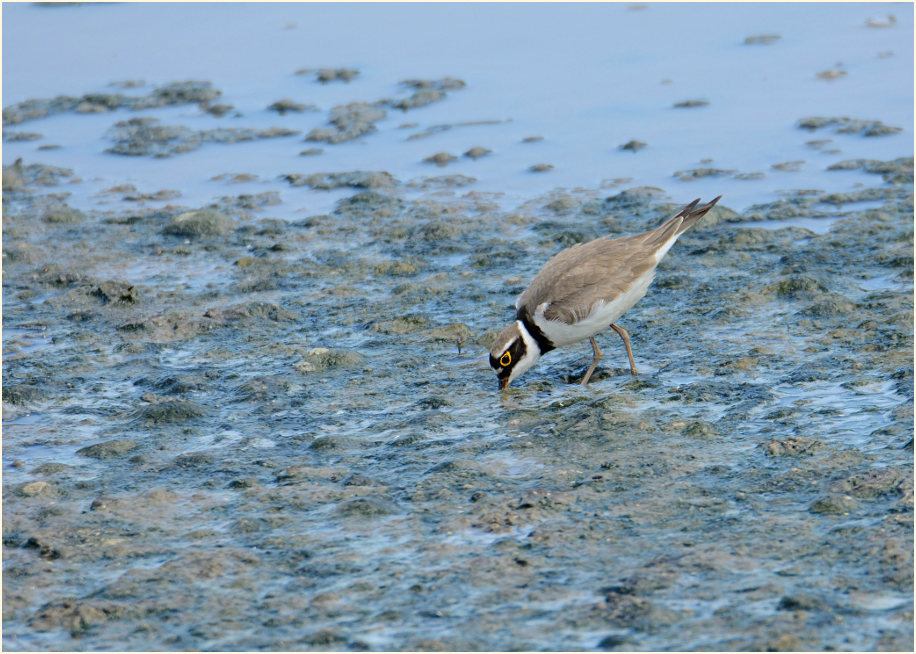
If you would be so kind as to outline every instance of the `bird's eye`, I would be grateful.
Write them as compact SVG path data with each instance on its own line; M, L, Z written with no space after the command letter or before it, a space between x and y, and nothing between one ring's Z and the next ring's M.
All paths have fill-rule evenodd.
M499 362L501 366L506 367L510 365L512 360L511 354L507 351L500 358Z

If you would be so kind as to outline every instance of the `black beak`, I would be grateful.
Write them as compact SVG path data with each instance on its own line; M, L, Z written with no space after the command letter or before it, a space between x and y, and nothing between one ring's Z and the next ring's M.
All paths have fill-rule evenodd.
M509 377L500 377L498 381L499 383L499 390L503 390L507 388L509 384Z

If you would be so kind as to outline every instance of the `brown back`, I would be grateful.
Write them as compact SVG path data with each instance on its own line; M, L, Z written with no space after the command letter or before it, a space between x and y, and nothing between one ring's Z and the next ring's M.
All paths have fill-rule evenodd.
M681 234L714 206L721 196L696 210L699 199L688 205L657 228L640 234L614 239L603 237L584 244L577 244L554 255L544 266L518 300L516 308L531 315L542 302L551 302L544 314L547 319L571 323L586 318L596 300L609 301L625 292L632 283L657 265L655 253L667 243Z

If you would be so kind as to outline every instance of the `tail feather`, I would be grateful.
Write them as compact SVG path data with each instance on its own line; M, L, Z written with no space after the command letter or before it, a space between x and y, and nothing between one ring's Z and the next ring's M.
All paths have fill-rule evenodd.
M674 243L678 237L688 229L714 206L722 196L720 194L710 202L696 209L700 201L699 198L687 205L657 228L645 234L645 243L660 248L658 256L659 260Z
M699 198L682 209L674 218L680 217L682 220L676 232L678 236L688 229L700 218L704 215L721 199L722 195L719 195L707 204L695 209L700 200Z

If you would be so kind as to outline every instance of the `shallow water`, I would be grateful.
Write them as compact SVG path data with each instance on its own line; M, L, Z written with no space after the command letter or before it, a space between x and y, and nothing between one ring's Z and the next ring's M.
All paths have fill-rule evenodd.
M61 113L4 125L3 341L4 645L6 649L394 650L619 649L623 650L912 649L913 359L912 7L899 5L464 5L132 5L4 6L4 107L30 99L111 91L144 98L173 81L208 80L235 109L218 118L194 102L144 109ZM695 196L724 200L670 250L647 296L621 320L631 334L639 375L632 377L617 335L599 336L604 357L587 389L576 384L591 360L588 343L551 353L502 394L485 356L515 297L548 256L576 241L646 230ZM194 130L286 127L302 134L200 146L162 158L109 154L111 126L138 116ZM389 105L374 131L338 145L302 141L338 104L410 97L400 80L418 77L440 85L447 75L467 82L434 103L402 112ZM878 136L797 129L796 120L816 115L875 121L903 130ZM362 171L331 191L291 185L280 175ZM325 66L358 68L358 77L321 84L296 69ZM702 166L766 174L741 180L728 173L681 182L672 173ZM318 105L316 112L278 114L264 108L283 97ZM60 44L53 62L30 35L40 33ZM421 160L443 150L459 158L442 168ZM776 33L782 37L768 45L744 45L745 36ZM634 137L650 143L636 153L616 148ZM476 160L460 155L475 144L494 151ZM673 102L706 98L710 105L676 110ZM871 161L839 171L826 166L860 157ZM141 87L105 87L111 81L141 78ZM827 68L847 71L833 82L815 76ZM40 132L33 141L10 141L10 132Z

